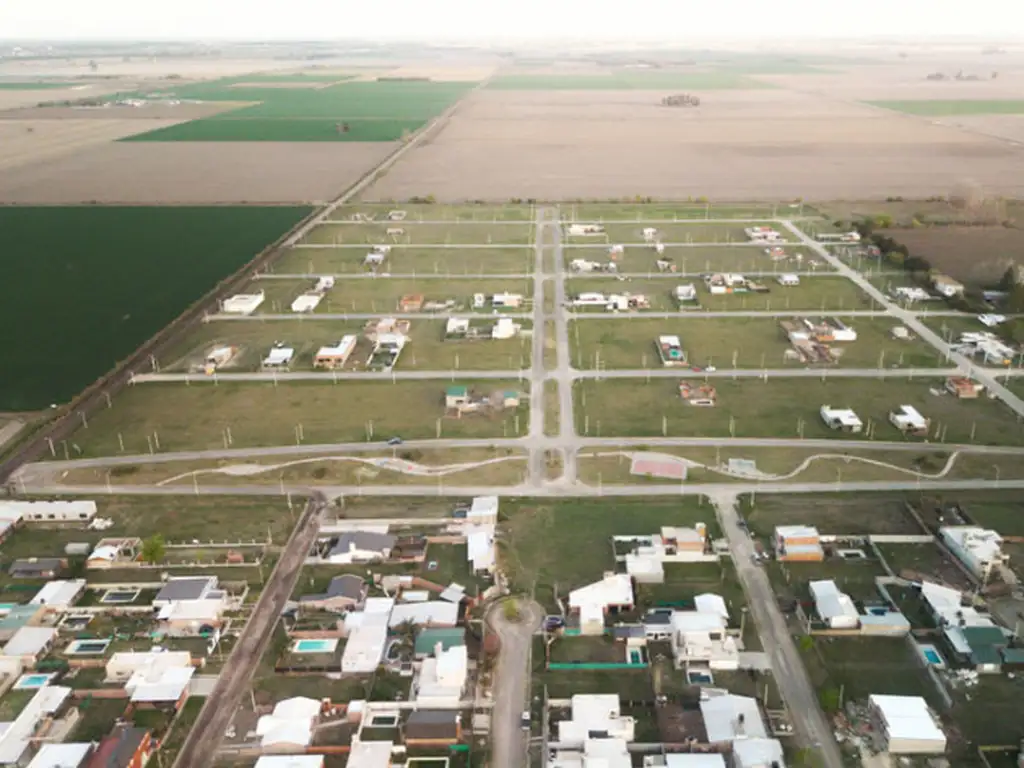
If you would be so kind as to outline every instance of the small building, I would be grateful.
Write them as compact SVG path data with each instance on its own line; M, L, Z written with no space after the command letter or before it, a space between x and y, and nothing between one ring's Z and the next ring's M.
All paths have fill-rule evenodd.
M29 523L90 523L97 513L96 501L88 500L62 501L12 501L0 500L0 518Z
M938 293L947 298L950 298L963 295L965 288L963 284L946 275L939 273L932 275L932 283L933 287Z
M634 605L634 596L632 582L628 574L622 573L606 572L602 580L569 592L569 609L579 616L580 630L582 634L603 634L605 614L631 610Z
M800 277L796 274L790 273L786 273L778 276L776 280L779 285L788 287L797 286L800 284Z
M901 326L895 326L890 330L890 334L893 339L900 341L907 341L912 340L913 336L908 328L905 326L899 325Z
M468 654L466 645L453 645L446 649L440 648L440 643L432 655L423 660L415 684L415 702L426 707L457 707L462 699L462 693L466 683L468 671Z
M895 427L905 435L920 436L927 437L930 425L930 421L922 416L912 405L902 405L889 413L889 420Z
M314 357L314 368L321 369L335 370L344 367L357 345L357 337L353 335L345 335L340 341L333 345L321 346Z
M409 341L409 337L402 333L378 333L374 342L374 346L367 361L367 368L387 371L394 367L405 346Z
M946 749L946 737L924 699L918 696L901 696L872 694L869 698L869 712L884 751L894 755L917 754L943 754Z
M860 433L863 428L863 423L857 415L852 409L843 409L833 408L829 405L823 405L820 409L820 413L822 420L830 429L853 433Z
M161 674L165 669L179 668L183 669L192 667L192 658L189 651L122 651L112 654L105 666L106 680L113 683L126 683L137 675L148 676Z
M366 599L368 587L361 577L351 574L344 574L332 578L324 593L305 595L301 596L299 601L301 608L334 612L340 613L359 608Z
M254 294L238 294L221 301L221 313L234 314L249 315L253 314L256 310L264 301L265 294L262 290Z
M5 642L13 637L17 631L26 626L39 624L47 612L43 606L29 603L30 604L18 604L6 605L0 608L0 642Z
M824 553L820 540L820 535L816 527L797 525L776 526L773 537L773 545L778 561L814 561L821 562L824 558Z
M496 321L491 330L491 338L497 340L509 339L517 336L521 329L521 325L517 324L511 318L503 317L499 317Z
M388 212L387 217L388 221L404 221L407 215L407 212L403 210L393 210Z
M909 287L905 286L899 286L890 291L895 299L907 303L911 303L928 300L932 297L925 289L914 286Z
M715 607L711 610L675 611L671 614L671 644L676 669L704 671L717 670L736 670L739 666L739 649L736 639L726 632L727 616L723 616Z
M859 625L858 612L851 598L839 590L834 581L830 580L811 581L808 586L814 600L816 612L821 620L831 629L854 629Z
M269 350L268 354L261 362L262 369L284 369L289 367L296 351L292 347L276 346Z
M399 300L397 308L399 312L417 312L422 309L425 299L423 294L408 294L402 296Z
M445 337L459 337L466 336L469 332L470 326L470 322L468 318L463 318L451 317L446 322Z
M345 565L355 563L377 562L389 559L397 539L394 535L369 531L348 531L339 535L335 543L328 553L326 558L330 563Z
M123 538L104 538L99 540L86 559L86 569L106 569L137 563L142 547L142 540L138 537L125 537Z
M458 603L449 602L445 600L429 601L397 604L393 607L387 624L392 629L406 623L424 627L454 627L458 621L460 607Z
M4 644L2 651L3 656L20 658L26 666L32 666L41 658L49 652L57 636L57 630L50 627L23 626L15 632L11 638Z
M4 727L0 731L0 765L9 766L22 765L30 747L42 724L55 715L63 708L72 691L69 687L46 685L37 691L12 721L4 723Z
M57 578L67 567L67 561L59 558L33 558L17 558L12 564L9 570L10 577L17 579L36 579L41 580Z
M228 606L222 592L220 597L216 597L197 600L186 600L174 601L158 610L155 617L157 632L170 637L184 637L207 636L213 634L223 623L222 617Z
M618 739L628 742L635 740L636 718L622 715L619 694L576 694L571 697L571 718L557 722L558 732L557 741L565 748L575 748L580 749L598 733L602 739Z
M674 366L685 366L687 363L687 356L685 350L682 348L679 336L675 335L660 335L657 340L656 347L663 366L669 367Z
M211 599L218 596L218 578L215 576L169 577L153 600L152 605L157 608L161 608L178 601Z
M709 384L690 381L681 381L679 385L680 398L688 405L702 407L714 407L717 403L717 389Z
M783 242L782 235L773 228L764 226L756 226L743 229L750 242L768 243Z
M205 356L202 367L204 371L207 375L211 375L217 370L225 366L234 358L237 353L237 348L233 346L220 345L211 349Z
M347 762L345 764L346 768L391 768L392 764L391 760L394 743L390 741L382 741L374 740L364 741L357 737L353 739Z
M387 642L389 620L395 601L390 598L367 598L362 611L348 613L345 618L344 628L347 638L341 660L341 672L351 674L366 674L374 672L381 662Z
M467 549L467 558L474 573L493 573L496 567L495 528L493 524L467 526L465 530Z
M86 579L76 579L74 580L61 580L51 581L44 585L29 602L29 604L42 606L49 611L60 611L72 606L84 592L86 588Z
M458 743L462 739L461 720L461 713L456 710L444 710L416 709L410 713L402 726L402 731L406 745L412 747L442 747Z
M188 696L188 690L196 669L191 665L183 667L166 666L150 670L136 672L125 684L125 690L130 696L130 701L136 705L148 708L164 708L176 710L182 706Z
M696 286L693 283L676 286L673 291L673 297L678 304L683 304L697 301L697 293Z
M93 743L87 742L85 743L43 743L39 750L26 768L82 768L85 764L94 747Z
M945 388L949 393L960 399L976 399L983 390L985 386L966 377L951 377L946 379Z
M524 299L523 295L505 292L492 294L491 301L492 307L497 308L519 308L523 303Z
M658 235L658 230L653 227L645 227L642 232L643 237L645 242L649 243L653 242L657 239Z
M993 571L1009 563L1009 554L1003 552L1001 548L1004 539L995 531L974 526L943 526L939 528L940 539L966 568L981 582L987 582Z
M721 746L748 739L766 739L768 735L761 712L756 699L717 691L710 692L701 699L699 706L703 718L708 743Z
M591 236L604 234L605 230L604 226L596 224L570 224L567 229L568 236Z
M445 406L449 409L455 409L460 408L468 404L470 400L469 389L464 385L451 385L446 388L445 395Z
M314 311L318 306L322 300L324 294L313 291L309 291L301 294L293 300L290 306L292 313L309 313Z
M264 749L271 748L282 750L290 749L300 751L309 746L312 741L312 730L318 719L321 711L321 703L317 700L305 697L293 697L276 703L271 714L261 716L257 722L256 733L260 738L260 744Z

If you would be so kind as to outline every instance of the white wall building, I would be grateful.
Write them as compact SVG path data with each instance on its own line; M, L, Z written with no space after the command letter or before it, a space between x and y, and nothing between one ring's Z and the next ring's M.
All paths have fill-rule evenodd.
M863 428L863 423L856 413L851 409L845 408L834 408L829 405L823 405L820 409L820 414L823 422L831 429L853 433L860 433Z
M635 718L621 715L619 694L576 694L571 698L571 719L558 722L558 741L565 746L580 748L590 739L592 733L602 733L606 739L620 739L627 742L633 741L635 730Z
M52 610L63 610L74 604L86 588L86 580L82 579L62 580L51 581L44 585L34 597L30 600L30 604L45 606Z
M942 754L946 748L946 738L923 698L918 696L873 695L869 696L869 708L878 733L882 741L883 750L893 754Z
M72 688L49 685L40 689L26 705L12 722L6 723L4 728L0 730L0 765L18 765L29 747L39 725L46 717L54 715L61 708L72 692Z
M926 434L929 428L930 421L924 417L913 406L907 405L901 405L897 408L889 413L889 419L892 424L902 432L912 434Z
M736 639L726 632L727 620L718 610L706 611L674 611L671 618L672 637L671 642L676 669L684 669L737 670L739 665L739 649Z
M237 294L222 301L221 306L221 312L228 314L234 314L251 315L264 302L265 296L264 291L253 294Z
M260 743L263 748L275 747L280 748L301 748L309 746L312 740L312 729L320 711L320 701L305 697L295 697L278 702L275 706L272 714L261 716L257 723L256 732L260 739Z
M846 594L840 591L833 580L820 580L809 582L809 589L814 600L817 614L828 627L834 629L854 629L859 625L858 612L852 599Z
M5 501L0 501L0 518L9 519L16 523L22 521L27 523L38 522L56 522L69 523L74 522L87 523L92 521L98 511L95 501L89 500L63 501Z
M607 572L602 580L572 591L569 595L570 610L578 612L581 634L602 634L604 630L604 616L608 611L627 610L633 608L634 600L632 582L628 574Z
M424 707L457 707L462 697L462 691L466 684L468 665L467 649L465 645L453 646L444 651L438 643L433 656L429 657L422 662L417 683L415 698L416 702Z
M341 659L341 671L345 673L362 674L374 672L381 661L387 641L389 620L395 601L390 598L367 598L363 611L350 613L345 617L345 628L347 635L347 641Z
M1002 552L1001 545L1004 539L995 531L973 526L944 526L939 529L940 537L946 545L977 579L984 582L992 575L992 570L1008 563L1009 555Z

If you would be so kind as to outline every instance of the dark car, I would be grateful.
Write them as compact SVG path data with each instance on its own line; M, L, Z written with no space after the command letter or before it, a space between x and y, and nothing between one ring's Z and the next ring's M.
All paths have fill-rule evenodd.
M403 439L397 436L391 438L387 441L387 445L391 446L395 446L403 444Z

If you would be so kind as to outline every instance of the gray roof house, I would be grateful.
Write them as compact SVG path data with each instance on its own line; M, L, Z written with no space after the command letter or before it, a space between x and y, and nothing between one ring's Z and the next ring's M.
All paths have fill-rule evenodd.
M187 600L199 600L211 598L216 596L218 581L216 576L201 576L197 577L173 577L167 580L151 603L157 607L163 607L173 602Z
M396 536L388 534L365 531L352 531L341 534L334 545L328 553L327 558L332 563L346 564L356 562L368 562L388 559L397 540Z
M301 607L339 612L358 607L364 602L368 588L361 577L350 574L333 577L325 592L320 594L303 595L300 599Z
M13 578L38 579L46 579L53 578L60 574L67 565L66 561L59 558L23 558L14 561L8 571Z

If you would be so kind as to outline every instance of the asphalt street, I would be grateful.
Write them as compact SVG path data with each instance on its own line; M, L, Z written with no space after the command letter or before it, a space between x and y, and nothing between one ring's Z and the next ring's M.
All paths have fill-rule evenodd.
M532 601L519 601L519 621L510 621L505 618L502 603L494 603L487 619L492 631L498 635L501 644L492 687L494 702L491 712L491 767L496 768L521 768L526 765L527 733L521 726L522 712L529 709L530 656L533 633L539 628L543 613L542 608Z

